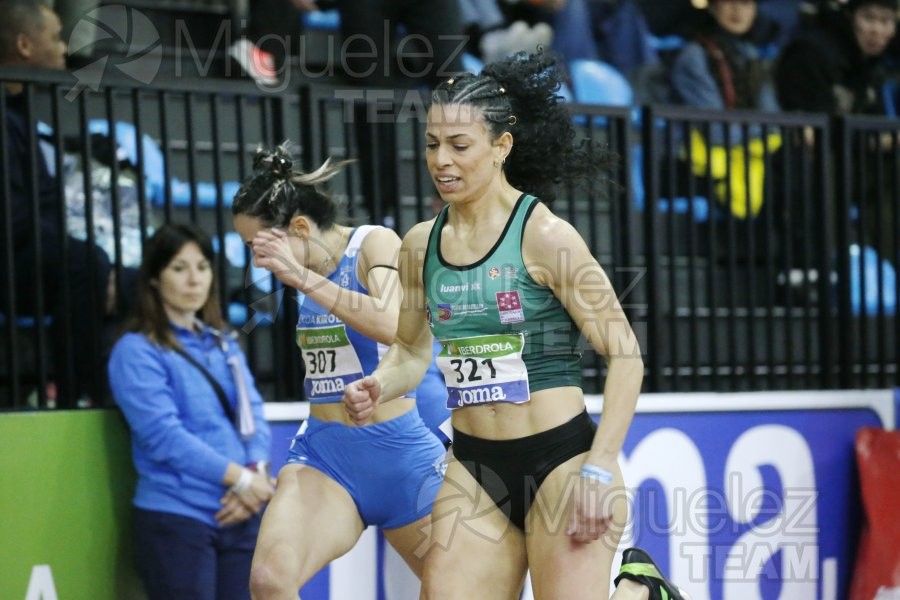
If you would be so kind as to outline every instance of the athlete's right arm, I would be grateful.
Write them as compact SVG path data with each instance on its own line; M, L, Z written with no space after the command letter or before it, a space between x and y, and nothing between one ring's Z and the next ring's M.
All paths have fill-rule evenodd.
M350 384L345 391L344 401L353 421L364 424L374 411L376 404L403 396L418 386L432 360L432 334L427 322L423 275L424 256L433 221L415 225L404 238L399 255L399 272L403 295L396 335L393 342L375 370L371 375Z

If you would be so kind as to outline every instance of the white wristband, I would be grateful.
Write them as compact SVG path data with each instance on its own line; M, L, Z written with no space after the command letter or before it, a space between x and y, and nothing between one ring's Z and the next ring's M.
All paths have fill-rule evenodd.
M610 485L614 478L614 474L611 472L595 465L588 464L584 464L580 472L581 477L595 480L605 485Z
M237 495L241 495L251 487L253 479L253 472L246 468L242 468L241 474L237 482L230 487L229 491Z

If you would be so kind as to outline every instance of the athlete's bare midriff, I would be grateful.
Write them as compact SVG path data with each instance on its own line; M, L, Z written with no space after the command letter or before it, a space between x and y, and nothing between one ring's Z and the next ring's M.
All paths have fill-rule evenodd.
M497 440L516 439L536 434L564 424L582 412L585 407L583 392L581 388L573 386L567 386L547 389L532 393L528 402L517 404L498 402L461 408L453 411L452 422L454 428L472 436L487 439Z

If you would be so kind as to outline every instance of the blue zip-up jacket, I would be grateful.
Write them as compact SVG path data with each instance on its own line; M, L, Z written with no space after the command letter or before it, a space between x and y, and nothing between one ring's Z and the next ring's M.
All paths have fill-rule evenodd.
M232 354L240 355L256 425L256 433L245 442L227 416L212 386L198 370L177 353L153 343L144 334L128 333L117 342L112 352L108 368L112 392L131 429L133 460L139 477L133 504L139 508L182 515L215 526L214 514L222 508L219 501L227 490L222 482L228 463L232 461L242 465L269 459L271 434L263 415L263 404L238 343L230 338L224 341L208 326L197 334L173 325L178 342L185 350L211 373L220 384L237 413L237 390L227 359Z

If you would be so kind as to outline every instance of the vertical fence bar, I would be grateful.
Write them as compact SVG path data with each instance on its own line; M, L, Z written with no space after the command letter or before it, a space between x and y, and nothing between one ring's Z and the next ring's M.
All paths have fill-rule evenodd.
M313 170L313 147L314 143L313 128L313 107L311 95L311 89L307 84L299 88L297 92L298 96L298 108L300 116L300 125L299 140L302 148L301 161L304 171L309 172Z
M213 92L208 95L211 134L213 181L215 188L215 217L216 230L215 235L218 242L219 251L216 264L217 274L217 279L220 283L219 288L219 300L224 312L224 320L229 323L229 300L225 284L228 264L225 237L225 230L224 213L226 208L224 198L223 180L221 166L222 159L221 148L221 138L219 130L219 118L218 93Z
M659 286L657 235L656 206L660 188L656 170L658 162L658 149L654 131L655 113L652 106L642 108L642 143L644 150L644 159L643 172L645 195L644 211L645 265L647 272L647 345L646 352L649 371L647 379L650 393L662 390L662 376L661 349L658 342L659 332L662 325L657 301Z
M857 209L856 237L859 253L856 258L859 288L859 311L854 320L854 325L859 329L859 345L857 349L859 353L858 366L854 364L854 372L859 374L855 385L865 387L867 383L869 337L867 306L868 286L865 275L866 269L866 229L865 224L868 218L868 208L865 201L865 196L869 186L869 178L866 169L867 144L869 140L865 130L857 126L855 121L851 118L847 120L852 129L854 142L856 146L855 158L856 170L856 185L852 199Z
M189 211L190 219L193 224L197 225L199 221L199 213L198 209L199 201L199 194L196 170L196 138L194 130L193 108L194 96L193 92L185 91L183 100L184 104L185 126L185 137L187 149L186 163L190 194Z
M833 119L832 124L837 144L835 170L837 175L836 212L837 217L836 226L838 281L839 333L840 347L844 350L840 353L839 386L845 390L851 387L853 377L852 373L853 355L855 340L850 291L850 256L849 249L851 232L849 199L852 195L853 183L852 170L853 158L851 134L845 117Z
M7 357L9 406L17 409L20 402L20 375L21 363L17 326L18 314L16 303L15 263L13 237L13 221L12 192L9 177L3 177L0 181L0 190L4 201L2 206L4 228L2 241L4 256L4 270L2 275L5 279L6 296L4 304L5 321L2 325L7 331L6 347ZM7 126L7 109L8 94L6 86L0 82L0 172L8 173L10 168L10 158L7 154L9 132Z
M58 227L60 232L66 232L68 228L65 206L64 146L63 141L62 122L60 117L59 94L59 87L54 85L51 89L51 106L56 183L55 187L57 196L61 200L62 208L59 212L59 218ZM54 315L54 339L65 346L64 356L74 356L74 341L72 331L72 310L63 310ZM70 268L63 268L60 274L60 285L58 302L63 306L70 306L71 300L70 286L71 282ZM62 371L62 377L67 381L73 381L75 377L73 361L67 360L64 365L54 365L57 371ZM68 265L70 256L69 235L61 235L61 265Z
M26 133L27 163L26 187L32 209L31 238L35 252L35 264L40 271L34 280L36 293L35 297L34 326L38 381L37 394L39 406L46 406L46 384L48 380L48 371L45 359L46 353L46 303L43 274L44 254L40 241L42 237L41 227L40 184L38 180L38 167L39 153L34 110L34 83L26 82L24 88ZM64 236L64 231L60 231L60 236Z
M887 384L885 376L884 361L886 354L886 338L885 333L886 323L884 299L884 289L886 285L882 263L887 253L885 247L887 240L882 237L882 224L887 217L883 208L885 197L884 151L882 145L883 130L879 127L875 134L874 145L875 153L874 170L874 189L868 197L876 198L874 209L875 214L874 243L877 253L876 276L877 299L875 320L878 325L875 332L877 351L873 363L878 388L885 388ZM870 320L866 319L866 325L870 325Z
M774 245L783 246L775 229L775 210L784 210L779 204L775 194L774 171L784 172L785 168L775 169L772 154L769 149L770 124L764 124L761 133L764 147L763 166L765 175L764 182L763 226L767 242L764 246L764 267L765 279L763 296L764 332L764 345L766 378L766 389L776 389L775 330L774 321L775 317L776 295L775 289L777 274L774 268L775 259L773 249ZM781 128L782 144L789 143L790 130Z
M411 163L413 178L415 203L415 222L417 223L431 218L430 215L432 211L430 199L424 196L424 189L422 173L422 167L424 160L422 149L423 139L420 133L418 116L415 118L408 118L410 139L412 152L412 163ZM397 227L398 233L404 233L404 229L401 226L399 219L400 214L398 205L398 220ZM426 217L425 209L426 201L428 204L428 217Z
M697 195L697 181L693 169L689 169L687 175L687 225L689 233L687 243L688 297L688 343L690 378L690 389L699 390L701 385L700 372L701 366L699 342L700 318L698 271L698 228L696 210L694 199ZM693 146L689 142L686 146L686 160L688 165L693 165L695 159ZM689 139L690 131L693 127L693 122L689 128L687 123L683 123L682 139ZM670 210L675 210L675 196L674 191L670 200Z
M821 371L820 384L823 389L835 388L835 349L838 344L835 333L831 296L832 288L832 280L831 275L837 249L834 243L834 220L835 207L832 176L833 172L831 162L831 143L828 126L816 125L815 162L816 167L813 179L816 183L817 195L822 198L826 213L824 218L819 219L821 247L818 268L820 274L818 282L818 295L819 301L818 328L820 332L819 346L820 350L819 361Z
M753 199L752 195L753 191L751 179L751 132L747 121L740 121L741 141L744 151L744 179L743 184L745 188L745 226L747 242L747 302L746 311L747 315L745 326L747 345L746 351L745 378L747 387L751 389L755 386L757 341L756 312L756 268L757 262L755 236L758 225L752 207ZM762 142L765 146L765 137Z
M897 131L893 131L891 137L892 166L891 173L891 191L893 199L892 224L892 230L895 235L893 246L893 253L897 260L894 264L896 271L900 272L900 163L900 142ZM890 382L895 388L900 382L900 346L900 285L895 284L895 294L893 299L895 308L893 321L894 327L893 363L894 377Z
M105 110L111 148L110 173L110 183L111 205L113 225L113 235L114 261L116 310L116 314L121 316L125 310L125 302L123 285L122 240L121 200L118 182L119 178L119 169L117 125L114 113L114 88L108 86L104 91Z
M160 125L160 140L163 156L164 207L164 221L169 224L172 220L172 207L173 203L172 190L171 147L171 141L169 135L168 118L167 95L164 90L159 90L157 97L159 107Z
M87 110L87 95L86 91L78 96L78 114L80 131L82 178L84 197L84 204L86 236L86 257L97 244L94 232L93 205L93 185L91 169L93 158ZM95 307L101 299L96 297L99 276L95 260L88 259L88 271L87 275L89 280L87 306ZM93 317L96 313L92 310L91 315L92 325L90 329L88 347L92 356L97 356L101 350L101 341L99 337L100 325Z
M812 335L813 337L812 318L814 307L812 300L813 287L810 281L810 275L814 261L812 254L811 244L805 243L803 247L803 253L801 261L802 279L802 324L803 370L802 385L805 389L813 379L813 373L814 369ZM803 240L814 240L813 233L814 229L812 220L817 216L811 187L812 183L810 158L811 150L808 144L803 144L801 148L801 159L802 167L800 171L802 196L802 207L803 213L801 218L803 229Z
M677 154L675 133L675 124L671 119L665 130L665 154L668 166L670 194L668 210L663 213L666 225L667 283L668 287L667 338L669 349L669 361L671 368L671 375L668 388L676 392L681 388L680 373L681 363L678 350L679 334L678 276L677 268L678 254L676 247L676 240L678 236L676 231L675 212L676 176L676 160ZM659 210L655 202L649 205L649 210L655 212ZM675 122L683 125L685 122Z
M134 118L136 153L137 188L139 229L140 229L140 243L143 250L148 230L147 199L147 173L144 161L144 136L142 118L140 88L132 88L130 97L132 113ZM168 184L164 180L164 186Z

